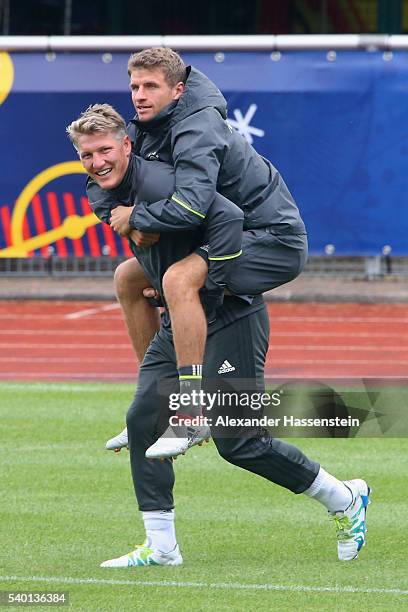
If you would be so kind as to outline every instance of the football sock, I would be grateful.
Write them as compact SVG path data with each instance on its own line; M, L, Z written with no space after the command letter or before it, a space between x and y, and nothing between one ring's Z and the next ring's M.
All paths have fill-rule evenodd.
M175 532L174 515L174 510L165 511L145 511L141 513L143 518L148 544L148 546L156 550L159 550L164 553L167 553L173 550L177 544Z
M194 364L192 365L185 366L178 368L180 388L180 395L188 395L190 399L189 403L180 407L178 411L179 414L183 414L194 417L201 414L201 403L199 398L200 396L202 377L202 364Z
M304 493L306 495L317 500L325 506L329 512L336 512L345 510L353 501L353 497L350 489L342 482L327 472L321 467L313 483Z

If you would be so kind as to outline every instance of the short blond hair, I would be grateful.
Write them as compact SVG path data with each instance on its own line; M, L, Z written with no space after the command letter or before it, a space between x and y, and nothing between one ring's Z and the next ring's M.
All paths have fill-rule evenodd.
M81 135L88 135L98 133L111 133L115 139L120 140L126 136L126 124L124 118L110 105L105 103L91 105L75 120L67 126L66 131L74 147L78 150L78 140Z
M128 61L128 72L129 77L135 68L143 68L149 70L159 69L163 72L166 82L173 88L178 82L184 82L186 77L186 67L179 54L169 48L163 47L152 47L133 54L130 57Z

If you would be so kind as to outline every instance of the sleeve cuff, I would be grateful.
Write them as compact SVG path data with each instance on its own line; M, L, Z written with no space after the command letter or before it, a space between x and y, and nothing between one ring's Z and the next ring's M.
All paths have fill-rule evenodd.
M138 228L135 224L135 218L137 211L136 206L135 206L129 218L129 225L132 230L134 229L138 229Z

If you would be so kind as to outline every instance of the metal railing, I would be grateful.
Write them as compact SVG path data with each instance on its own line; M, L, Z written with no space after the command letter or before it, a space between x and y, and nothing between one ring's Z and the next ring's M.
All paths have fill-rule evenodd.
M0 277L80 277L84 276L91 277L111 277L115 269L125 258L104 256L97 257L87 256L82 257L72 256L65 257L53 256L48 257L10 258L0 258Z
M330 50L364 50L368 51L379 50L387 51L408 49L408 35L367 34L323 35L238 35L180 36L174 35L130 36L0 36L0 50L12 52L23 52L34 51L41 52L130 51L156 46L164 46L183 51L253 51Z
M96 257L89 256L81 257L72 256L62 257L52 255L48 257L10 258L0 259L0 277L111 277L115 269L125 258L104 256ZM394 257L384 256L362 257L326 256L311 256L303 272L304 275L325 277L336 276L348 278L373 280L384 277L403 278L408 278L408 257Z

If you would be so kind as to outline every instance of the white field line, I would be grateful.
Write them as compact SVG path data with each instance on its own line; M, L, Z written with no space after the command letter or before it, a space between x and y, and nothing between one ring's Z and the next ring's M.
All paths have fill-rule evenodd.
M62 336L67 335L71 337L74 333L72 329L55 329L57 330L36 328L37 329L14 329L0 330L0 336L14 336L18 335L31 336L29 335L35 336L39 335L44 336ZM126 333L124 329L104 330L92 329L82 330L79 332L81 336L112 336L126 337ZM403 338L403 336L395 333L395 337Z
M387 352L396 352L400 353L408 350L408 346L388 346L348 344L272 344L270 348L274 351L360 351L380 353ZM45 343L36 342L32 343L24 342L0 342L0 349L45 349L98 349L127 349L131 350L130 342L123 344L118 343L110 344L95 342L85 344L81 342L68 344L63 344L59 342Z
M329 366L332 365L385 365L389 366L392 365L408 365L408 360L396 360L391 357L387 362L385 359L349 359L351 360L343 359L287 359L281 358L277 355L274 355L273 358L267 358L267 367L278 367L282 364L293 364L299 366L314 364L321 364ZM346 373L344 376L349 377Z
M271 329L271 339L280 337L287 338L358 338L368 338L372 339L387 338L395 338L404 341L408 341L408 334L393 332L356 332L352 330L347 332L317 331L276 331ZM37 328L35 329L14 329L0 330L0 336L54 336L70 336L74 333L72 329L45 329ZM82 336L104 336L126 338L127 336L124 329L108 330L88 329L78 332Z
M354 338L397 338L401 340L408 340L408 334L404 334L396 332L363 332L347 331L343 332L321 331L279 331L271 330L271 337L290 337L298 338L305 337L309 338L320 337L336 338L338 337L345 338L349 337ZM72 336L73 332L71 329L58 329L54 330L48 329L28 329L14 329L0 330L0 336L16 336L14 335L35 336L39 335L46 336L63 336L65 335ZM126 337L126 330L118 329L108 330L88 329L80 331L81 336L113 336Z
M278 350L286 351L290 350L303 351L355 351L383 353L384 352L401 352L408 351L408 346L396 345L398 346L358 345L303 345L297 344L279 345L271 343L271 348L273 351Z
M108 304L101 307L80 310L64 315L64 319L76 319L106 312L120 308L120 305L116 302L114 303Z
M23 320L35 321L40 320L45 320L54 322L67 321L67 313L51 313L47 314L37 313L30 314L24 313L17 314L11 313L0 313L0 320L7 320L16 321L18 325L18 323ZM109 315L109 321L121 321L124 319L119 315ZM74 317L76 318L71 318L72 321L76 320L79 317ZM99 321L102 319L94 319ZM87 315L81 315L84 317Z
M113 586L111 585L154 587L164 587L212 589L237 590L278 591L305 592L340 593L388 594L395 595L408 595L408 590L397 588L363 588L347 586L322 586L300 585L284 585L268 583L264 584L220 582L173 581L167 580L125 580L90 578L80 578L51 576L47 577L41 576L0 576L0 581L5 582L34 582L64 584L83 585L100 585Z
M299 322L303 323L305 322L320 323L322 322L348 324L346 323L371 323L375 324L390 323L408 323L408 317L371 317L369 316L365 317L349 316L351 317L343 316L284 316L278 315L274 316L273 311L270 313L272 324L277 321L282 322Z
M404 324L408 323L408 317L375 317L319 316L274 316L272 312L271 316L272 326L275 322L294 323L339 323L343 325L351 323L366 324ZM44 314L40 313L31 314L25 313L0 313L0 319L21 321L22 320L66 320L70 318L72 320L83 317L101 313L118 308L120 307L116 303L97 309L88 309L88 315L86 310L80 311L73 313ZM109 315L109 321L122 321L122 315Z
M28 314L26 313L0 313L0 320L13 320L17 321L26 320L46 320L51 321L51 320L55 321L63 319L64 315L63 313L58 314L52 313L47 314L37 313Z
M342 351L371 352L379 353L388 352L403 352L408 351L408 346L400 346L356 345L310 345L288 344L282 345L272 344L270 348L274 351L334 351L338 352ZM0 349L19 349L23 350L30 349L38 350L47 349L53 350L62 349L67 350L71 349L80 350L95 349L99 351L102 348L112 350L121 350L125 349L130 351L131 347L130 343L116 343L110 344L102 343L55 343L34 343L18 342L0 343Z
M116 357L112 360L111 355L109 358L99 357L91 358L74 356L75 357L57 357L50 353L50 356L40 357L11 356L7 357L0 357L0 363L33 363L63 364L76 363L80 367L83 363L102 364L127 364L134 368L132 356L128 357ZM388 360L384 359L327 359L300 358L292 359L282 358L275 353L273 356L267 358L267 364L276 367L282 364L296 364L299 366L306 364L324 364L331 365L335 364L366 365L374 365L378 364L387 365L408 365L408 360L400 359L394 359L391 355Z
M131 350L130 340L128 343L116 343L108 344L99 342L95 343L84 343L80 342L76 343L61 343L57 342L49 343L28 343L23 341L19 342L0 343L0 349L35 349L39 350L44 349L50 349L54 350L61 349L67 350L71 349L80 350L95 349L99 351L102 349L116 350L120 349L121 350L126 349ZM38 335L42 335L40 331ZM78 333L82 335L82 331Z
M401 340L408 340L408 334L404 334L397 332L356 332L352 330L343 332L321 331L276 331L272 329L271 332L271 337L291 337L298 338L303 337L312 338L316 337L341 338L345 338L349 337L354 338L368 338L372 339L379 338L397 338Z

